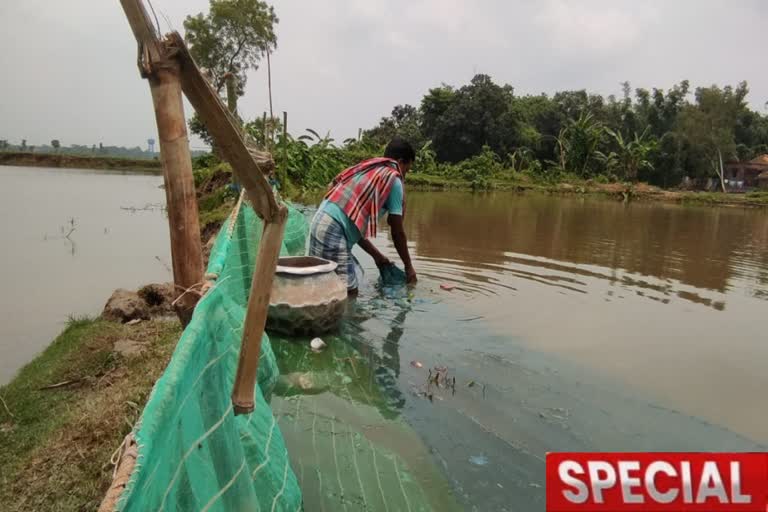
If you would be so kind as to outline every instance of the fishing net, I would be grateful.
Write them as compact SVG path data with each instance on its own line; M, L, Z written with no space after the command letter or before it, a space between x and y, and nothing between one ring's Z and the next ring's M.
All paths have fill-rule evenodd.
M390 263L379 268L380 274L380 283L384 286L400 286L406 284L407 277L405 272L394 264Z
M267 401L278 378L278 368L268 337L264 335L259 368L255 411L249 415L234 416L230 397L237 364L243 324L257 249L262 235L262 223L249 205L241 204L220 231L212 251L207 272L218 276L216 284L199 302L191 322L185 330L164 373L154 387L135 432L138 449L136 465L117 506L120 511L172 510L177 511L218 511L247 510L294 511L302 508L302 498L278 424ZM290 207L281 255L294 255L303 253L307 230L305 216Z

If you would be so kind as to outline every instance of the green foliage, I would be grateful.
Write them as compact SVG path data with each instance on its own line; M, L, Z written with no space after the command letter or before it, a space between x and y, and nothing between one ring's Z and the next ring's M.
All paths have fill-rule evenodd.
M561 132L558 138L561 154L561 167L563 171L570 170L575 172L583 178L594 174L596 169L595 164L598 148L606 134L606 130L603 124L595 119L593 114L586 112L582 112L577 119L569 119L566 126Z
M633 89L628 82L622 83L622 97L594 95L584 90L558 92L553 95L515 96L512 86L495 84L487 75L476 75L470 83L458 88L445 84L429 90L417 108L406 105L397 107L373 129L366 131L364 137L382 146L394 134L405 136L419 149L430 140L429 149L433 154L419 156L414 170L447 177L460 178L463 172L454 165L480 154L486 146L502 159L511 172L523 172L547 182L571 173L581 178L600 176L646 181L665 187L676 186L687 176L700 182L720 172L720 159L750 159L768 151L768 117L748 108L745 99L748 90L745 83L735 86L698 88L691 103L689 81L683 81L669 89Z
M256 118L252 121L245 123L243 127L244 131L254 139L258 144L266 144L268 140L272 140L273 135L276 139L278 135L282 135L283 127L281 119L277 117L262 116Z
M382 118L377 126L363 133L363 139L367 144L379 146L385 146L394 136L399 136L407 140L415 147L420 147L426 142L423 137L421 129L421 114L418 109L410 105L398 105L394 107L389 117Z
M436 153L432 146L432 141L428 141L420 147L416 154L416 159L412 171L414 173L432 174L434 175L439 174L439 166Z
M192 160L193 171L201 171L206 170L210 168L219 162L218 158L211 153L205 153L205 154L195 157ZM197 181L198 172L195 172L196 187L200 185Z
M692 102L688 99L690 86L686 80L668 90L632 90L629 83L622 84L622 98L604 97L583 91L561 91L550 97L546 95L516 97L511 86L498 86L487 75L477 75L469 84L457 89L446 84L428 91L418 108L399 104L377 126L364 132L360 140L351 138L338 145L330 136L310 130L297 138L280 134L279 121L258 119L245 125L246 131L261 141L274 124L278 133L273 151L281 184L305 191L323 190L342 169L367 158L382 155L385 145L395 135L405 136L417 150L416 162L407 182L431 187L463 185L483 190L501 182L557 184L562 181L574 182L641 181L665 187L678 186L687 176L702 185L707 178L721 174L721 161L750 159L768 151L768 117L749 110L746 103L747 85L697 88Z
M277 41L273 26L278 23L273 7L259 0L210 0L209 14L200 13L195 16L188 16L185 20L186 40L190 47L190 51L197 64L207 71L215 88L219 93L223 89L228 74L236 75L238 92L241 96L246 83L248 69L256 69L263 54L274 49Z
M507 148L507 141L516 129L513 117L507 116L513 96L512 86L498 86L488 75L476 75L469 84L457 90L447 87L432 89L422 101L423 121L423 135L433 142L434 148L441 161L458 162L481 152L485 144L497 153L503 154Z
M617 152L611 152L607 155L601 152L597 152L597 157L603 164L607 172L619 174L624 180L637 181L639 171L644 169L653 170L653 165L649 159L649 154L656 148L657 143L649 137L649 130L647 126L641 135L635 134L633 139L625 140L621 133L606 128L605 132L613 138Z
M696 165L697 173L696 177L701 178L714 175L719 177L723 190L723 161L737 157L736 125L738 120L746 109L746 98L748 91L746 82L742 82L735 89L730 86L722 88L715 86L697 89L695 94L696 104L686 105L681 113L680 124L681 133L690 143L694 149L691 156Z
M227 99L230 110L237 115L237 97L244 95L248 70L257 69L262 56L276 48L277 40L273 26L279 22L273 7L259 0L210 0L209 14L200 13L195 16L188 16L184 22L186 41L197 64L203 68L217 92L221 94L227 83L230 90ZM195 112L189 122L190 131L200 137L209 145L214 144L204 125Z
M335 145L334 141L329 135L321 136L315 131L308 128L307 133L295 139L289 134L285 139L280 133L274 153L277 168L285 168L288 179L304 188L325 188L340 171L345 167L346 161L340 148Z

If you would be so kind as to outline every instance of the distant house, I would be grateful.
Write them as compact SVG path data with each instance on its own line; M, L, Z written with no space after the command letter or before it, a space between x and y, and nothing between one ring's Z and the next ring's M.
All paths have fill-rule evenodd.
M725 165L724 174L724 178L727 190L735 192L763 188L768 189L768 154L764 154L747 162L730 162Z

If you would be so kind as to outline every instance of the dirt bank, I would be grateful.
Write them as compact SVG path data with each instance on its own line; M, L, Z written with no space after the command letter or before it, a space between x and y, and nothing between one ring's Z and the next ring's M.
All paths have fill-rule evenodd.
M98 319L71 320L67 327L41 355L25 367L9 385L0 388L0 456L0 511L96 510L111 482L113 469L109 461L113 452L138 419L154 383L166 366L180 333L179 321L156 319L129 325Z
M126 171L162 173L162 166L160 160L146 160L103 157L96 157L49 154L39 154L16 152L1 152L0 157L0 165L6 165L40 167L67 168L92 169L122 170Z

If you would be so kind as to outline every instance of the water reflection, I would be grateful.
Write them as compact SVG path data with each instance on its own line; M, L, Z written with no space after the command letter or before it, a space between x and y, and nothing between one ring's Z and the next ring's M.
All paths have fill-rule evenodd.
M17 370L48 345L63 328L68 315L97 315L114 288L135 288L146 283L167 281L171 275L157 259L169 261L168 224L164 213L159 211L138 211L133 214L120 208L132 204L161 204L164 200L161 176L114 171L30 168L0 166L0 238L3 242L0 277L7 290L0 299L0 385L10 380Z
M407 224L420 284L412 292L390 293L371 285L376 270L370 259L358 253L368 273L358 301L337 336L329 336L328 353L312 354L303 346L274 343L282 371L288 372L274 405L308 503L327 503L326 509L340 509L335 489L376 489L375 484L354 477L355 452L323 466L323 446L337 449L341 441L359 448L384 446L403 461L429 496L454 496L466 510L504 510L511 503L523 511L544 509L544 454L549 451L763 450L768 438L764 392L768 379L763 368L768 352L759 322L768 294L765 266L768 243L764 211L694 209L662 204L633 204L531 196L411 193ZM445 367L457 386L430 401L422 392L430 368ZM397 256L385 232L375 242L393 260ZM448 492L427 461L438 466L453 490ZM306 438L316 431L318 441L313 447ZM456 286L451 292L439 287L448 281Z
M382 296L351 302L339 331L322 337L329 347L321 353L308 352L309 339L297 338L289 341L274 336L273 348L280 367L281 380L274 392L277 396L288 397L299 395L313 395L330 392L345 400L376 408L384 419L395 419L406 402L398 383L401 367L399 345L404 333L404 322L412 306L408 299L400 299L388 304L392 297Z
M413 308L408 298L394 299L391 294L377 292L351 304L339 332L322 336L328 345L321 353L309 351L309 339L284 339L272 335L271 341L280 369L280 379L274 391L272 406L289 450L293 468L299 480L307 510L460 510L447 479L440 474L421 438L400 416L407 402L400 380L400 344L405 333L404 322Z
M622 203L610 200L507 194L410 194L407 225L421 279L419 289L428 288L467 315L481 315L485 327L537 350L552 353L628 384L650 400L727 427L758 441L768 441L768 426L763 389L768 388L768 378L760 362L768 358L768 348L759 324L768 296L768 216L764 210L698 207L656 203ZM453 293L440 293L439 285L445 281L457 285ZM386 235L378 240L394 256Z
M497 273L511 270L516 276L573 289L572 275L586 275L608 280L613 284L619 280L605 269L619 270L635 276L649 276L652 280L636 280L633 284L647 289L664 288L674 281L698 289L726 293L737 279L757 284L751 294L762 299L768 284L768 215L759 210L691 207L653 203L629 203L543 196L518 196L511 194L411 193L407 224L426 275L438 268L440 277L465 279L467 288L487 294L506 284ZM691 295L667 289L662 294L686 298ZM542 274L542 269L553 270L555 274Z

